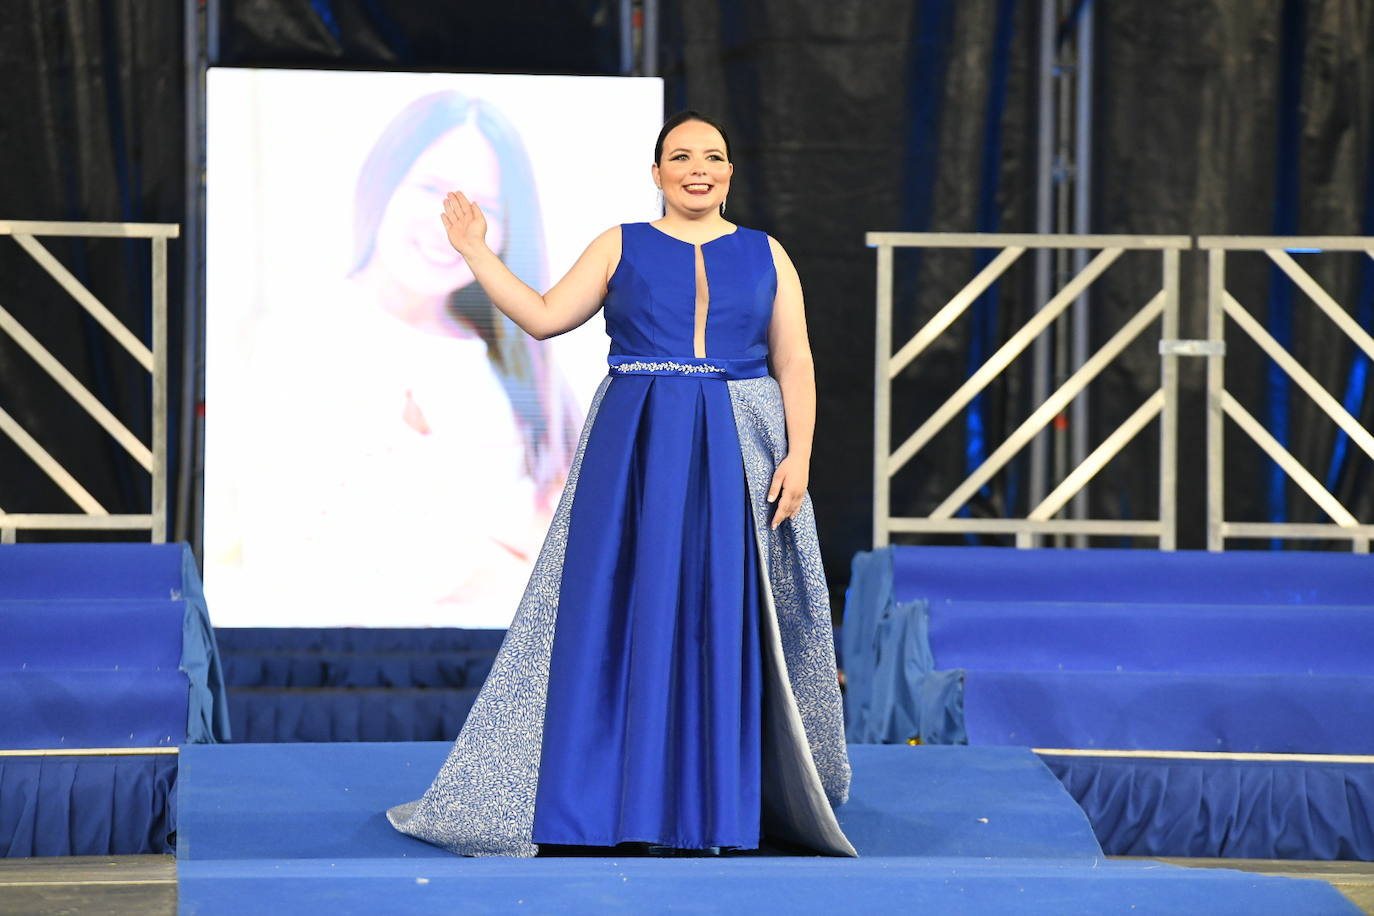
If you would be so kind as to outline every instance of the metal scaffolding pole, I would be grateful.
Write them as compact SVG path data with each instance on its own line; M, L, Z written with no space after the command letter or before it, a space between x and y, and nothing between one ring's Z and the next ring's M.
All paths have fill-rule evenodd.
M1038 90L1036 232L1086 234L1091 231L1092 75L1093 9L1091 0L1041 0ZM1057 386L1084 365L1091 347L1089 301L1086 291L1075 303L1073 309L1034 345L1031 390L1032 404L1044 403L1053 382ZM1089 452L1089 393L1084 390L1068 408L1068 421L1037 437L1032 445L1028 494L1031 505L1039 504L1053 481L1056 485L1070 469L1081 465ZM1091 251L1036 251L1034 293L1038 308L1089 263ZM1087 493L1079 491L1067 509L1071 517L1081 519L1089 516ZM1086 536L1075 536L1074 546L1087 546Z
M1073 72L1075 95L1075 112L1074 161L1071 173L1073 185L1073 233L1085 234L1091 232L1091 196L1093 117L1093 40L1094 8L1092 0L1085 0L1078 12L1076 26L1076 62ZM1084 390L1073 403L1069 422L1071 466L1077 467L1088 454L1090 426L1089 392ZM1072 313L1072 364L1075 371L1088 359L1091 340L1090 293L1086 291L1075 303ZM1085 489L1076 495L1071 505L1071 516L1077 520L1089 517L1088 493ZM1079 248L1073 252L1073 273L1078 273L1088 264L1090 252ZM1075 546L1087 547L1087 539L1081 536L1075 539Z
M1036 208L1035 233L1044 235L1054 232L1052 201L1054 166L1054 125L1055 115L1054 92L1056 0L1040 0L1040 7ZM1049 434L1039 434L1032 443L1028 492L1030 505L1037 505L1045 498L1048 475ZM1037 406L1048 397L1050 372L1050 340L1042 334L1034 341L1031 392L1032 403ZM1035 252L1033 299L1038 309L1050 299L1052 250L1040 249Z

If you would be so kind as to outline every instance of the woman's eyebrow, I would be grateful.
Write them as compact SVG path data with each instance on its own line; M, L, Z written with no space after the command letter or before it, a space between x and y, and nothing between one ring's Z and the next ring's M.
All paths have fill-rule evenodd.
M692 151L686 148L679 147L672 150L667 155L673 155L679 152L690 152ZM702 151L705 153L719 153L723 154L722 151L716 148L712 148Z

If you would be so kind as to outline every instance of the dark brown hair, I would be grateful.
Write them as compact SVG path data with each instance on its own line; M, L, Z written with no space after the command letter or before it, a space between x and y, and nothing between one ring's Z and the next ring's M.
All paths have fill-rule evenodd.
M655 164L661 164L662 149L666 136L676 127L686 122L697 121L704 123L714 128L720 133L725 147L724 151L727 162L730 158L728 134L722 125L714 119L695 110L688 109L675 114L665 122L656 140L654 151L654 160Z

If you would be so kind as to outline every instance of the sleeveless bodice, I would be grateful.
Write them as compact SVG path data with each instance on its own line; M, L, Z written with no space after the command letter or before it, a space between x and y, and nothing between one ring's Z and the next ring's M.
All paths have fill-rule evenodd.
M673 237L647 223L623 224L620 261L610 280L604 306L607 331L611 338L610 356L693 359L696 312L696 246ZM767 357L767 336L776 290L776 276L767 234L739 226L734 232L701 245L709 295L705 329L705 358L721 360L761 360Z

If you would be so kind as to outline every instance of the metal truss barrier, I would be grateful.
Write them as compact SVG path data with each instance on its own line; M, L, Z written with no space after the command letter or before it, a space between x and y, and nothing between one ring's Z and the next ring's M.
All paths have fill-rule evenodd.
M1207 329L1210 350L1207 377L1207 464L1208 550L1222 551L1228 538L1257 538L1350 540L1354 552L1368 553L1374 524L1361 524L1350 511L1224 388L1225 318L1229 317L1370 459L1374 459L1374 435L1357 421L1264 327L1226 288L1227 252L1263 252L1370 360L1374 360L1374 338L1321 285L1290 256L1289 251L1362 252L1374 259L1374 237L1273 237L1201 236L1196 246L1208 253ZM1237 522L1224 519L1224 421L1227 416L1317 504L1333 522L1312 524Z
M114 514L105 509L0 403L0 432L10 438L82 511L75 513L8 513L0 506L0 543L14 543L18 530L148 530L154 543L167 541L167 458L168 374L167 239L180 236L177 224L160 224L0 220L0 236L10 236L152 376L151 443L142 442L0 303L0 331L9 336L151 475L151 504L146 514ZM151 247L152 304L152 347L146 345L37 240L42 237L149 239Z
M1367 552L1374 525L1362 524L1224 389L1225 315L1230 318L1319 405L1365 454L1374 459L1374 438L1225 289L1227 251L1263 251L1373 361L1374 339L1292 259L1287 250L1362 251L1374 258L1374 238L1284 238L1094 235L897 233L871 232L865 238L877 251L877 298L874 449L874 545L886 546L895 533L970 533L1014 535L1017 547L1034 547L1040 535L1098 535L1154 537L1163 551L1176 548L1178 358L1208 358L1207 467L1208 549L1223 550L1228 537L1349 539L1355 552ZM1098 351L1090 356L926 517L898 517L890 514L891 479L1113 264L1127 251L1159 251L1161 287ZM1098 253L893 451L890 402L893 381L1029 249L1094 249ZM958 518L958 510L1078 396L1125 348L1159 318L1160 386L1022 518ZM1229 416L1334 520L1329 524L1227 522L1223 510L1224 481L1223 416ZM892 333L894 249L1000 249L1000 253L894 352ZM1056 519L1057 513L1154 418L1160 418L1159 495L1158 518L1144 520ZM1178 340L1180 321L1179 280L1180 251L1206 250L1209 258L1208 339Z

